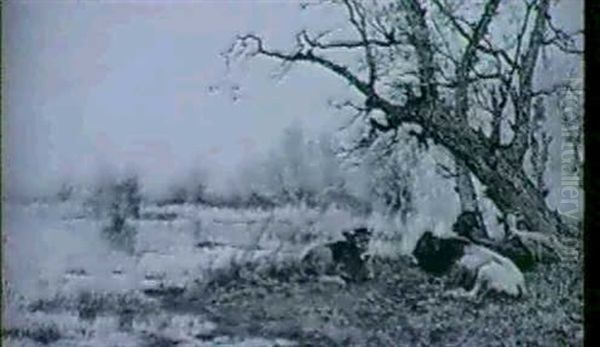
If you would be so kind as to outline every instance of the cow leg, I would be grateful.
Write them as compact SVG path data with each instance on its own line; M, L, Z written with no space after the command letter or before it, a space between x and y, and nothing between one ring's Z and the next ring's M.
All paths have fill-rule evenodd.
M467 292L466 296L471 299L473 299L477 298L478 294L481 293L483 285L483 279L481 276L481 268L480 271L479 270L475 279L475 283L473 287L470 291Z
M319 281L321 284L328 285L330 284L338 286L342 288L346 286L346 281L345 281L339 276L333 275L323 275L319 277Z
M455 288L457 289L447 290L448 291L444 292L443 297L456 298L462 298L466 297L467 293L467 291L463 288Z
M468 291L461 287L456 289L447 291L444 295L445 297L449 297L453 298L462 299L472 300L477 298L482 289L483 282L481 277L479 277L479 271L475 279L475 282L471 290Z

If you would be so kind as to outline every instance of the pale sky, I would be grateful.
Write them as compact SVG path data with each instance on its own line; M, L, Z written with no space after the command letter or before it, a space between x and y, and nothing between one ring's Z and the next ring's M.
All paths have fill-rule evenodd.
M303 27L331 28L339 26L344 18L326 10L320 13L301 11L296 1L214 1L89 1L9 1L3 3L3 142L5 157L5 186L18 191L37 191L55 183L60 177L87 178L103 166L132 167L142 172L149 181L159 182L197 165L206 166L223 178L234 171L241 159L264 151L276 140L284 127L298 118L309 132L333 128L340 116L327 105L328 98L349 96L349 86L319 69L305 66L296 68L279 83L269 76L277 67L270 61L259 59L238 66L231 75L226 75L224 60L220 55L231 43L236 34L252 31L265 36L273 47L289 47L293 42L294 32ZM233 83L240 84L242 99L233 103L228 88ZM578 13L581 2L577 0L564 0L569 13L566 18ZM208 93L210 85L221 85L221 93Z
M65 175L73 177L89 176L101 166L131 166L156 179L165 178L198 164L207 166L216 171L235 169L240 158L265 150L284 128L298 117L309 130L328 126L333 116L326 99L347 86L317 69L298 69L279 83L270 76L277 66L268 61L258 59L246 64L236 65L237 71L228 77L221 53L231 44L236 34L251 31L263 34L275 45L291 45L294 31L316 19L300 11L297 3L281 1L244 1L147 2L143 4L131 2L15 1L3 5L4 108L3 113L9 187L41 188ZM242 98L234 104L229 88L234 82L240 85ZM220 85L221 93L209 93L210 85Z

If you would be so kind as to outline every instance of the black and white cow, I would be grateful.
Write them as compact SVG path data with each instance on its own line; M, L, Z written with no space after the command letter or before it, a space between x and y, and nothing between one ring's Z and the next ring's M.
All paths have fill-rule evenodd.
M419 266L425 271L437 276L446 275L450 276L451 284L460 287L449 293L453 295L472 297L481 297L490 292L505 294L512 297L520 297L526 293L525 283L523 274L511 260L485 247L472 243L469 239L459 236L440 237L435 235L430 231L426 231L417 242L413 254Z

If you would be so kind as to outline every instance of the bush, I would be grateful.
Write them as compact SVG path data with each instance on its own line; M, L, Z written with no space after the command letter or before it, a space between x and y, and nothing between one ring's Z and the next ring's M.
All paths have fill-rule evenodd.
M141 195L137 176L129 176L119 181L109 181L108 184L102 185L99 188L101 198L97 200L97 209L108 218L108 223L102 230L102 234L109 242L112 247L129 253L133 253L135 249L135 240L137 231L134 227L127 223L128 218L139 219L140 215Z
M124 200L125 204L125 211L126 215L139 220L140 215L141 197L139 184L139 180L137 176L129 176L117 185L117 194L122 196L120 198Z
M62 338L60 331L55 323L49 323L47 324L35 324L31 327L26 328L10 329L4 330L2 335L18 338L28 338L43 345L48 345L54 343Z
M128 223L124 216L117 212L113 212L110 217L109 224L102 229L102 233L112 247L125 252L129 254L133 254L135 250L135 242L137 234L137 229Z
M66 183L62 183L59 189L59 190L56 195L59 201L62 202L68 201L73 195L74 191L74 189L73 185Z
M116 179L112 177L104 177L97 183L92 196L87 200L86 204L91 206L93 212L96 217L104 217L113 215L116 211L126 217L138 219L140 215L140 211L142 199L140 189L139 178L135 175L131 175L121 179Z

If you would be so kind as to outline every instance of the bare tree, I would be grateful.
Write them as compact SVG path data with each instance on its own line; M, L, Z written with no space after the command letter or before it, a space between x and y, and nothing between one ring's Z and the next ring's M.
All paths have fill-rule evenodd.
M369 135L356 145L366 149L381 135L408 125L417 125L411 133L425 145L432 143L445 147L455 159L457 183L463 209L476 209L476 198L470 175L474 175L485 187L485 194L504 212L520 211L535 230L572 234L576 232L575 227L564 222L558 213L547 206L542 191L524 172L525 153L530 149L534 98L570 88L567 83L561 83L549 89L535 89L534 76L543 48L551 48L554 52L570 55L583 53L577 46L577 36L583 32L568 33L556 26L550 15L551 0L524 0L520 3L522 16L512 24L517 29L514 36L498 39L491 34L490 25L503 15L514 16L515 10L499 0L486 0L480 8L471 2L437 0L425 1L413 0L385 1L332 0L321 2L340 7L347 15L349 25L355 35L354 39L336 38L330 32L314 33L304 30L296 34L296 46L286 51L270 48L261 36L254 34L240 35L227 54L228 58L261 56L275 59L286 66L301 63L318 65L346 81L364 97L364 105L352 105L364 111L355 119L362 119L370 128ZM330 53L336 51L361 52L364 72L335 61ZM489 134L469 123L470 114L480 118L483 113L491 118ZM370 116L375 109L385 115L383 121ZM476 16L471 15L476 8L480 13Z

